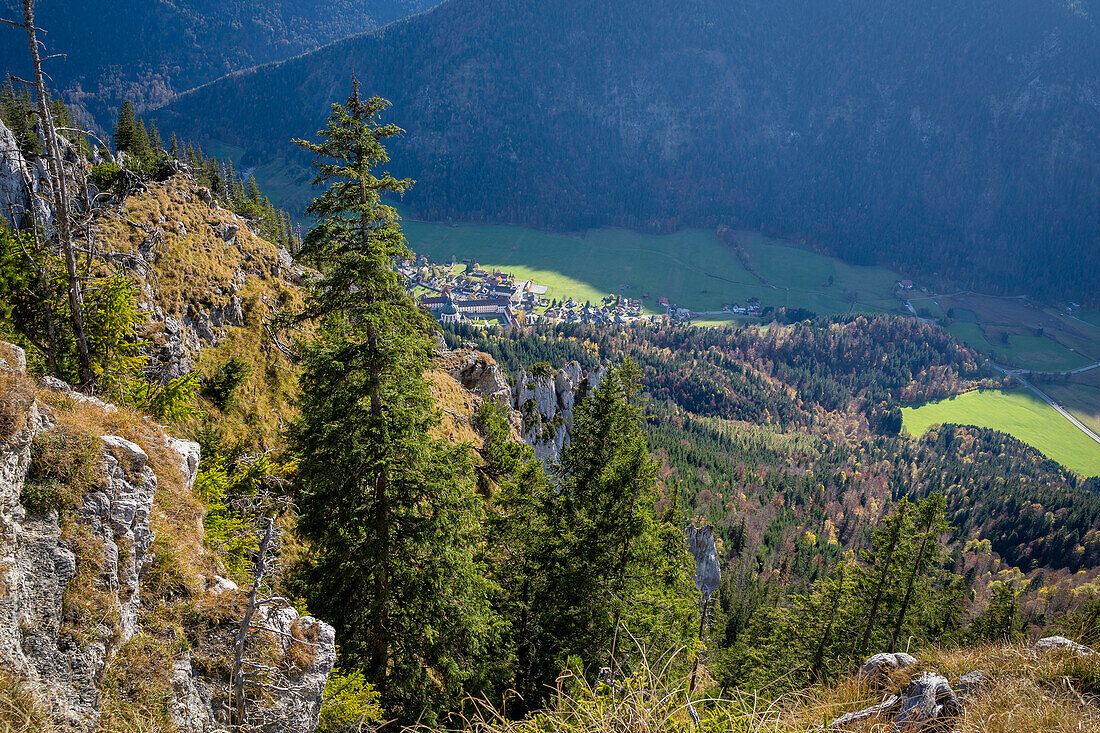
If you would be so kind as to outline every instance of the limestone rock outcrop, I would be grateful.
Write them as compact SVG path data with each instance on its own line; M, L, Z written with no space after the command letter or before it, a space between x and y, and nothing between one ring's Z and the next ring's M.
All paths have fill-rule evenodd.
M696 561L695 581L700 592L705 598L718 591L721 579L721 569L713 532L713 527L708 524L700 527L689 525L685 531L687 547Z
M136 633L141 594L141 578L147 566L154 537L148 522L158 482L143 448L118 436L101 436L99 473L95 486L83 496L75 520L84 544L96 548L95 577L87 579L104 600L111 622L104 617L95 628L75 630L66 627L64 599L78 573L77 555L61 529L57 508L33 514L20 503L31 462L31 444L36 435L54 428L48 409L33 401L24 411L21 426L0 450L0 463L5 469L0 480L0 555L2 562L0 605L0 662L36 687L62 719L75 728L94 728L99 707L98 676L114 653ZM198 446L176 441L194 451Z
M533 447L536 458L551 463L559 461L563 450L569 442L569 432L573 425L575 408L593 390L597 388L607 368L603 367L586 373L578 362L571 362L556 370L546 365L529 372L521 368L513 386L502 368L487 354L468 348L450 351L443 347L437 356L438 363L467 390L484 399L490 399L509 408L512 425L524 442Z
M0 375L6 387L0 395L0 642L0 669L24 682L61 723L75 731L94 731L100 718L100 679L119 650L140 632L145 573L154 559L154 533L150 520L160 484L151 457L141 446L117 435L101 435L93 448L94 472L90 486L62 518L56 505L28 503L25 490L35 475L34 441L60 429L53 409L36 401L33 383L25 373L25 356L19 348L0 342ZM285 689L264 712L265 730L274 733L312 733L317 724L323 689L335 661L335 635L331 625L300 615L286 603L266 606L255 617L257 632L269 635L295 663L286 665ZM172 679L171 717L180 731L207 733L224 728L223 705L213 693L224 681L204 679L204 666L196 667L187 653L175 659L163 659ZM162 435L161 468L177 469L184 494L190 492L199 470L199 444ZM57 380L39 388L65 392L75 403L78 393ZM110 406L88 397L80 409L105 411ZM240 593L231 582L212 585L213 593ZM78 613L86 597L98 611L89 618ZM224 625L231 639L237 622L230 616Z
M488 355L477 351L454 352L457 359L448 364L448 372L466 389L484 398L491 399L505 406L511 406L512 389L504 370Z
M296 648L306 653L298 660L307 662L292 675L281 677L276 684L280 691L269 705L253 710L252 718L260 723L259 728L270 733L312 733L317 726L325 685L335 664L336 654L335 631L330 625L309 616L302 617L289 605L259 607L251 625L252 634L270 634L280 646L284 657ZM173 664L172 677L173 697L170 713L173 724L179 733L208 733L227 727L228 712L221 698L226 680L212 681L197 673L190 654L185 654ZM214 578L210 591L216 595L244 596L233 582L223 578ZM230 623L211 634L222 633L231 637L236 633L236 623Z
M606 367L601 367L592 373L585 373L575 360L556 370L550 369L529 373L520 369L513 392L513 407L520 415L522 422L521 433L525 442L534 447L535 457L552 463L560 460L561 453L569 441L569 435L574 419L574 409L589 393L597 388L606 371Z
M27 160L19 150L14 133L0 121L0 216L7 223L19 228L24 226L26 216L33 211L35 218L41 222L52 222L52 211L47 203L49 191L49 180L45 165L40 161Z

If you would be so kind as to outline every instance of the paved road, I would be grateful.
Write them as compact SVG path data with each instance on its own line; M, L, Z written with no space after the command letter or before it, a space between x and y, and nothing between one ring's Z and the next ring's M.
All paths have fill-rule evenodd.
M998 366L993 366L1007 375L1012 376L1024 386L1030 390L1095 442L1100 445L1100 437L1087 426L1077 419L1051 398L1024 378L1022 370L1007 370ZM1094 368L1099 365L1095 364L1083 370Z
M1076 369L1063 371L1041 371L1026 369L1001 367L1001 366L993 364L996 369L1009 376L1015 376L1023 374L1030 374L1046 376L1057 376L1072 375L1090 371L1100 367L1100 362L1096 362Z

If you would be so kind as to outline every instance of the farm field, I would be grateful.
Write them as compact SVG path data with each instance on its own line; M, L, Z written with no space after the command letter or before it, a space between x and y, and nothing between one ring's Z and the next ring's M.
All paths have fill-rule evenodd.
M947 316L946 328L955 336L980 352L987 354L998 364L1037 371L1062 371L1075 369L1100 360L1100 329L1085 321L1066 317L1054 311L1036 307L1024 299L987 296L971 293L913 298L912 302L918 310L939 306Z
M970 392L923 406L902 408L905 429L916 438L922 435L933 425L952 423L990 428L1010 434L1036 448L1049 457L1086 476L1100 475L1100 446L1031 392L1024 390L1000 391L987 390Z
M1057 380L1050 383L1040 383L1036 385L1092 430L1100 435L1100 369L1095 369L1088 372L1073 375L1068 383L1061 383Z
M860 311L899 311L899 303L894 294L895 284L902 276L886 268L853 266L831 257L799 248L783 240L769 238L755 232L738 232L736 235L747 253L750 266L759 277L778 288L790 289L793 301L789 305L806 308L820 313L847 312L850 306L849 297L855 298L860 304Z
M496 269L549 286L548 298L596 302L611 293L642 299L647 313L664 312L656 303L663 296L675 304L698 311L719 311L724 304L744 303L754 296L765 306L803 307L822 315L849 312L901 311L891 292L898 276L882 268L856 267L754 234L739 234L756 274L747 270L731 248L714 233L700 230L687 230L667 235L653 235L618 229L593 230L581 235L553 234L516 226L425 223L405 220L402 225L412 250L442 263L465 258L475 259L484 269ZM850 299L850 292L856 292L854 304Z

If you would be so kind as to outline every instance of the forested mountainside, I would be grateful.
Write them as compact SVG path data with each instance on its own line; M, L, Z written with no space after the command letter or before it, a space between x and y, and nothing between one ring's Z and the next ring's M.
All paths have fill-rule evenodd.
M330 101L354 73L368 90L394 102L389 118L409 132L391 144L394 170L420 180L404 199L415 218L501 221L572 230L606 224L657 229L720 224L781 234L858 263L884 262L971 288L1095 301L1100 274L1100 178L1100 44L1096 43L1100 3L1089 0L1003 4L982 0L920 2L836 0L821 3L699 0L691 3L452 0L434 11L276 65L248 71L185 95L156 117L161 127L243 148L249 166L283 157L284 174L299 183L280 203L300 208L308 196L307 173L289 140L319 126Z
M507 334L461 325L448 327L448 343L473 342L523 379L573 360L593 368L604 360L632 358L640 365L648 446L658 461L658 509L680 513L712 528L721 549L723 582L715 597L720 608L709 648L710 671L726 690L761 683L781 690L799 684L779 677L806 664L813 676L859 647L855 638L832 639L821 609L848 603L849 593L863 599L838 611L855 630L874 623L867 590L849 588L852 558L883 557L883 532L905 507L941 502L943 551L935 566L945 573L925 588L927 634L951 645L950 638L995 639L1004 628L1035 629L1053 624L1094 594L1100 555L1100 477L1084 479L1002 432L964 426L939 426L918 440L900 432L901 420L892 416L899 402L997 385L970 350L915 319L855 317L770 328L633 327L616 330L579 325L536 328Z
M342 38L367 31L433 6L438 0L295 0L224 2L220 0L92 0L85 2L42 0L36 3L37 25L47 30L48 51L66 55L49 63L47 71L73 111L86 110L101 126L108 127L123 100L130 99L139 109L160 105L179 93L231 72L269 62L282 60ZM0 50L0 71L31 79L25 36L16 29L6 28ZM22 0L0 0L0 18L22 19Z
M0 123L0 191L10 210L0 224L0 336L0 418L0 727L15 731L350 733L391 724L417 730L574 731L806 730L831 720L976 730L1008 710L1014 731L1094 729L1100 717L1098 655L1055 632L1092 644L1100 637L1100 505L1096 485L1002 434L952 425L934 429L918 442L900 433L899 403L1001 384L974 352L920 319L858 316L711 330L666 323L496 330L461 325L445 333L406 289L395 265L410 258L396 212L381 197L403 194L410 182L376 174L396 129L378 124L384 102L361 97L358 85L308 148L327 188L308 209L320 222L301 241L258 188L188 144L161 150L128 104L118 118L110 151L71 131L51 132L69 116L63 105L41 106L35 128L29 99L5 88Z

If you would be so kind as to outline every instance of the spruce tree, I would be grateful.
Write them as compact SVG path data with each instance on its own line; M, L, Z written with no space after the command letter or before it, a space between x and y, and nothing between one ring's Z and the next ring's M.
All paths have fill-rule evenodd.
M36 153L41 153L41 143L34 131L33 117L35 113L33 101L25 90L16 91L12 78L8 75L4 84L0 89L0 116L6 126L10 128L20 149L27 152Z
M597 387L575 411L571 440L559 467L559 486L549 510L550 533L556 538L541 564L547 576L545 598L541 599L544 641L542 645L544 682L549 684L570 656L577 656L589 667L610 666L618 675L626 650L620 647L620 639L632 637L666 650L683 645L697 630L696 590L691 576L694 565L686 551L681 527L659 521L652 510L656 499L656 466L650 456L641 423L638 367L628 359L620 368L607 371Z
M133 106L129 100L125 100L120 110L113 137L117 151L130 153L136 155L139 144L139 135L136 116Z
M311 560L302 575L304 593L311 607L336 626L345 666L358 667L380 692L386 714L404 722L428 722L482 684L475 674L496 627L489 610L490 587L474 554L482 539L483 507L474 487L469 448L428 437L440 419L423 372L432 351L433 323L404 292L392 267L396 258L409 255L394 209L381 203L381 194L403 192L412 182L374 173L388 161L383 143L400 130L377 121L388 103L378 98L361 100L357 87L344 105L335 104L318 143L297 141L316 156L316 184L327 188L306 210L319 222L307 237L303 254L323 275L310 288L300 319L312 321L317 335L301 343L301 416L290 436L299 458L299 529L311 548Z

